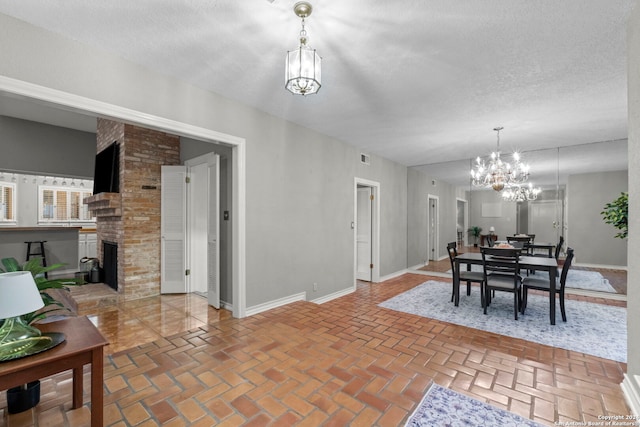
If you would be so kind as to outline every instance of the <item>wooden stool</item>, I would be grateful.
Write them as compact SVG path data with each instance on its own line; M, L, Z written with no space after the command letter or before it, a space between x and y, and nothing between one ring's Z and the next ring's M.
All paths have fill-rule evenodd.
M26 241L27 246L26 261L28 261L33 256L40 256L42 261L42 266L45 267L47 266L46 259L44 244L48 241ZM44 273L45 278L49 278L47 272ZM32 249L32 244L35 246Z

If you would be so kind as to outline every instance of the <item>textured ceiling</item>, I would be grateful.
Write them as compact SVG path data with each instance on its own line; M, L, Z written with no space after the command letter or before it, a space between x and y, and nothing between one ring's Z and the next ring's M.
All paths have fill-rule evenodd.
M293 96L284 89L284 55L296 46L300 22L291 9L295 1L273 0L111 0L104 2L81 0L0 0L0 12L93 46L108 50L129 60L334 137L371 154L379 155L409 166L431 164L483 155L495 148L495 126L505 126L500 138L503 151L531 151L563 146L627 139L626 20L635 0L478 0L312 1L315 10L306 22L311 44L323 58L322 87L318 94L306 97ZM11 109L0 101L0 113Z

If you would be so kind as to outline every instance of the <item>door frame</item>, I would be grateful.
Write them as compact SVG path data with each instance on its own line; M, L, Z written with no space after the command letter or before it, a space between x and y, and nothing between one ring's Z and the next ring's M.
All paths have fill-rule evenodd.
M237 318L246 317L246 142L244 138L181 122L97 100L15 79L0 75L0 90L15 97L83 114L89 114L121 121L214 144L224 144L232 147L232 208L231 212L232 222L232 274L233 292L232 315Z
M380 228L380 183L378 182L356 177L354 179L354 215L352 224L354 253L353 264L353 282L355 290L357 280L357 226L358 186L371 188L373 196L372 207L372 216L371 220L372 226L371 244L372 252L372 260L373 268L371 274L371 282L376 283L380 282L380 248L379 244Z
M463 228L462 232L463 234L463 239L462 239L464 246L468 246L468 233L465 231L469 229L469 209L468 200L462 198L456 197L456 210L458 205L458 201L462 203L464 207L463 222L462 226ZM457 230L456 228L456 241L457 239Z
M427 255L426 253L427 265L429 261L439 261L439 252L436 251L439 247L439 215L440 205L439 200L439 196L431 194L427 194ZM431 229L430 225L431 221L431 201L435 201L435 225L434 229L435 233L434 240L435 241L433 249L434 249L433 254L434 259L431 259L431 236Z

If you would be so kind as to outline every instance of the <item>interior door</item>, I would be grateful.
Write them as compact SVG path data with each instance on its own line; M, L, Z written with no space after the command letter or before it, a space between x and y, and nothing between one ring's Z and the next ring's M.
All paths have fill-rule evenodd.
M207 255L208 259L207 274L207 281L208 289L207 293L208 303L216 309L220 309L220 249L219 194L219 155L215 155L207 157L208 184L208 200L207 219L208 223L207 242Z
M209 190L208 168L206 163L194 165L189 167L189 215L188 232L189 238L188 264L190 273L188 277L188 289L192 292L198 292L204 294L208 292L208 209Z
M358 280L371 281L372 277L372 212L373 202L372 204L373 191L373 187L357 187L357 225L356 236L357 248L357 265L356 276Z
M529 225L528 232L535 235L535 242L555 243L558 241L559 223L558 202L553 199L548 201L537 201L529 203Z
M187 293L186 268L186 216L187 196L186 185L187 169L183 166L162 166L161 171L161 284L160 288L162 294L173 293Z
M188 261L190 291L206 293L208 304L216 308L220 308L219 239L219 156L213 152L205 155L186 161L190 178L188 207L189 213L189 221L187 232L189 244Z
M438 254L436 250L438 246L438 220L437 215L438 209L437 200L436 198L428 197L428 234L429 232L428 241L428 259L431 261L438 261Z

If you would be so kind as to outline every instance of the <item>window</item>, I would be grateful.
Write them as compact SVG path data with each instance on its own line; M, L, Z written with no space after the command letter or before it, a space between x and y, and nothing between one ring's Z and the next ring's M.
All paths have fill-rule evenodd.
M12 223L16 222L16 184L0 182L0 223Z
M87 205L83 203L83 199L92 195L91 191L83 191L72 188L39 186L39 222L74 222L93 221Z

